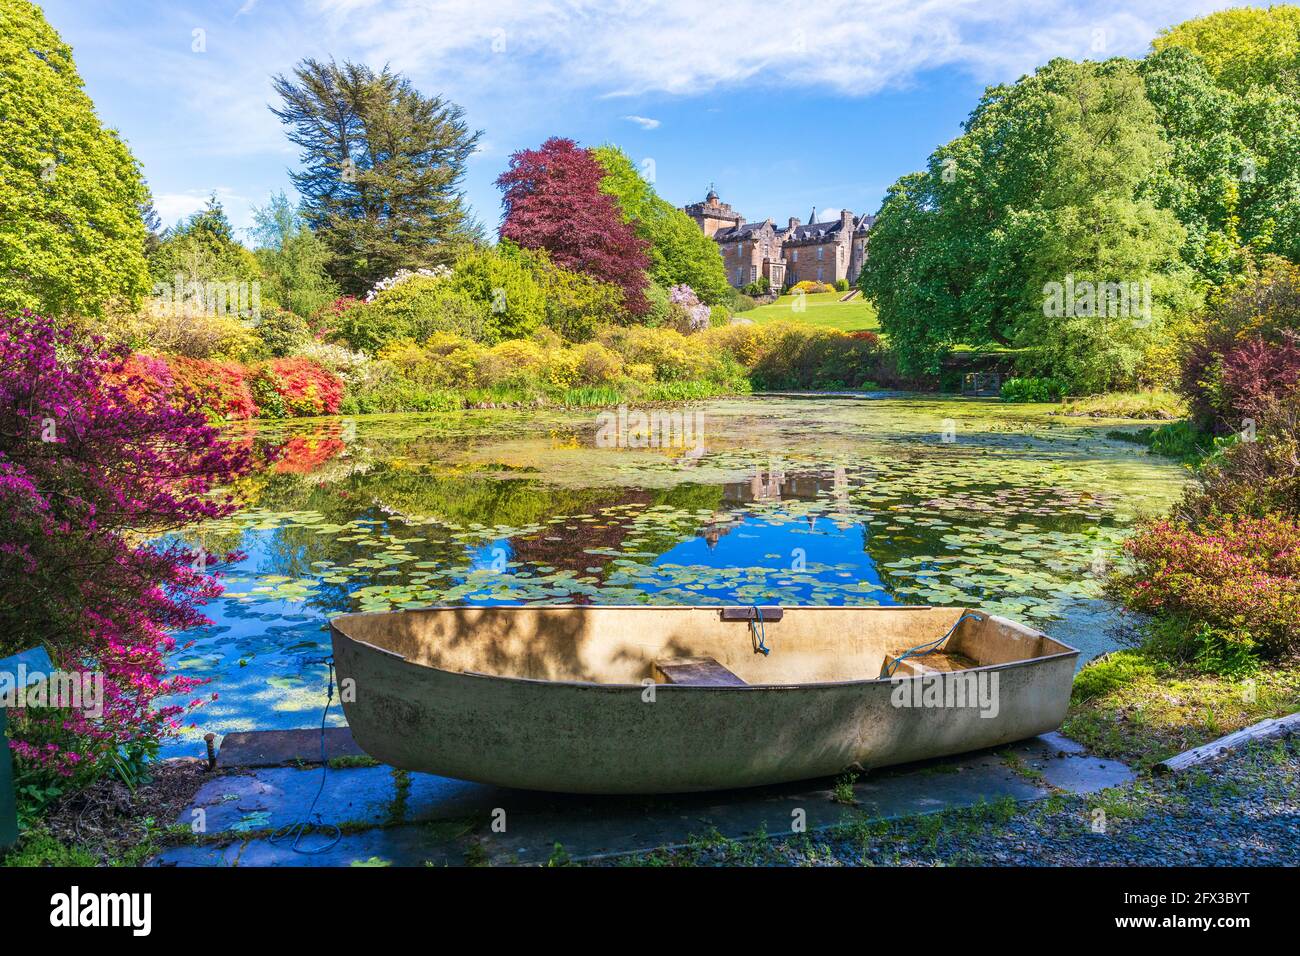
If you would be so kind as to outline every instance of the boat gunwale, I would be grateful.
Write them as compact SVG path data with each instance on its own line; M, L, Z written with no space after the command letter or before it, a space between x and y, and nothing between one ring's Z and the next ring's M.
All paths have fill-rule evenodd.
M378 652L409 666L454 677L539 685L622 691L633 689L640 691L652 685L656 690L710 692L744 692L756 690L786 690L838 688L924 679L939 674L970 674L1018 668L1065 658L1077 658L1081 651L1043 632L1005 617L984 612L990 621L996 620L1026 630L1033 636L1045 638L1067 649L1051 654L994 664L900 677L882 677L840 681L752 684L727 686L656 683L616 683L569 680L558 680L491 674L475 671L459 671L416 662L395 651L352 636L338 626L338 622L353 618L374 618L397 614L438 611L489 610L505 608L513 610L638 609L653 607L658 610L704 610L744 605L592 605L494 605L483 607L452 605L434 605L424 608L377 612L354 612L329 619L330 629L352 643ZM810 606L783 606L781 610L844 610L867 611L946 610L944 606L906 605L891 606L814 605Z

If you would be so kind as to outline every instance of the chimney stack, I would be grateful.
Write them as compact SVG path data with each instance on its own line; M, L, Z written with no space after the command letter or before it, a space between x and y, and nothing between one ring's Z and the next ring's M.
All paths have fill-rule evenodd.
M795 217L790 217L788 221L788 228L792 230L802 224L799 219Z

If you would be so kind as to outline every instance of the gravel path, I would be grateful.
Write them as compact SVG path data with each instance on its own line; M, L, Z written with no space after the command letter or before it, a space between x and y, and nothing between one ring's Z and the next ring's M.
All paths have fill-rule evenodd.
M690 865L820 865L1169 866L1300 865L1300 736L1258 747L1209 768L1169 777L1140 778L1136 783L1085 797L1059 796L1024 805L1008 803L893 822L865 822L832 832L742 843L705 839L688 851L655 854L626 862Z

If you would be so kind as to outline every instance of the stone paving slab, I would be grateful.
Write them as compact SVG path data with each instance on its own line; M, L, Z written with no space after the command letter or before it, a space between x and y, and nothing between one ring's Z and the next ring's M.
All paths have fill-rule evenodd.
M317 728L308 730L291 730L232 732L223 736L218 753L218 767L225 769L265 767L297 763L320 764L322 730ZM364 751L357 745L347 727L336 727L324 729L325 760L347 757L365 757Z
M798 815L811 831L860 817L892 818L963 808L1007 798L1022 801L1045 797L1054 789L1083 794L1132 781L1134 775L1123 764L1089 756L1074 742L1053 733L1002 748L872 773L854 784L855 807L832 801L832 779L736 791L675 796L599 797L518 791L425 774L402 774L387 767L330 768L316 812L321 821L340 825L347 831L337 845L322 854L299 854L286 844L270 842L265 833L302 819L321 784L321 768L271 767L224 774L207 782L176 821L191 826L200 810L208 835L228 834L228 844L168 848L154 862L159 865L345 866L350 865L457 865L471 859L502 864L547 862L559 843L570 859L581 860L685 844L714 830L731 840L787 832ZM299 848L320 846L319 838L309 834Z

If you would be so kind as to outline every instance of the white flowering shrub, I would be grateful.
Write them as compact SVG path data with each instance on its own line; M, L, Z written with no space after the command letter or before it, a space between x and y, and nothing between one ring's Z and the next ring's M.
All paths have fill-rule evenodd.
M295 348L294 354L310 359L337 375L348 387L354 387L369 381L375 360L363 352L351 350L341 345L322 342L312 339Z
M448 278L453 274L453 269L443 265L439 265L432 268L423 268L416 270L401 269L393 275L379 281L363 298L366 303L372 303L378 295L401 284L411 278L419 276L435 280L440 280Z

